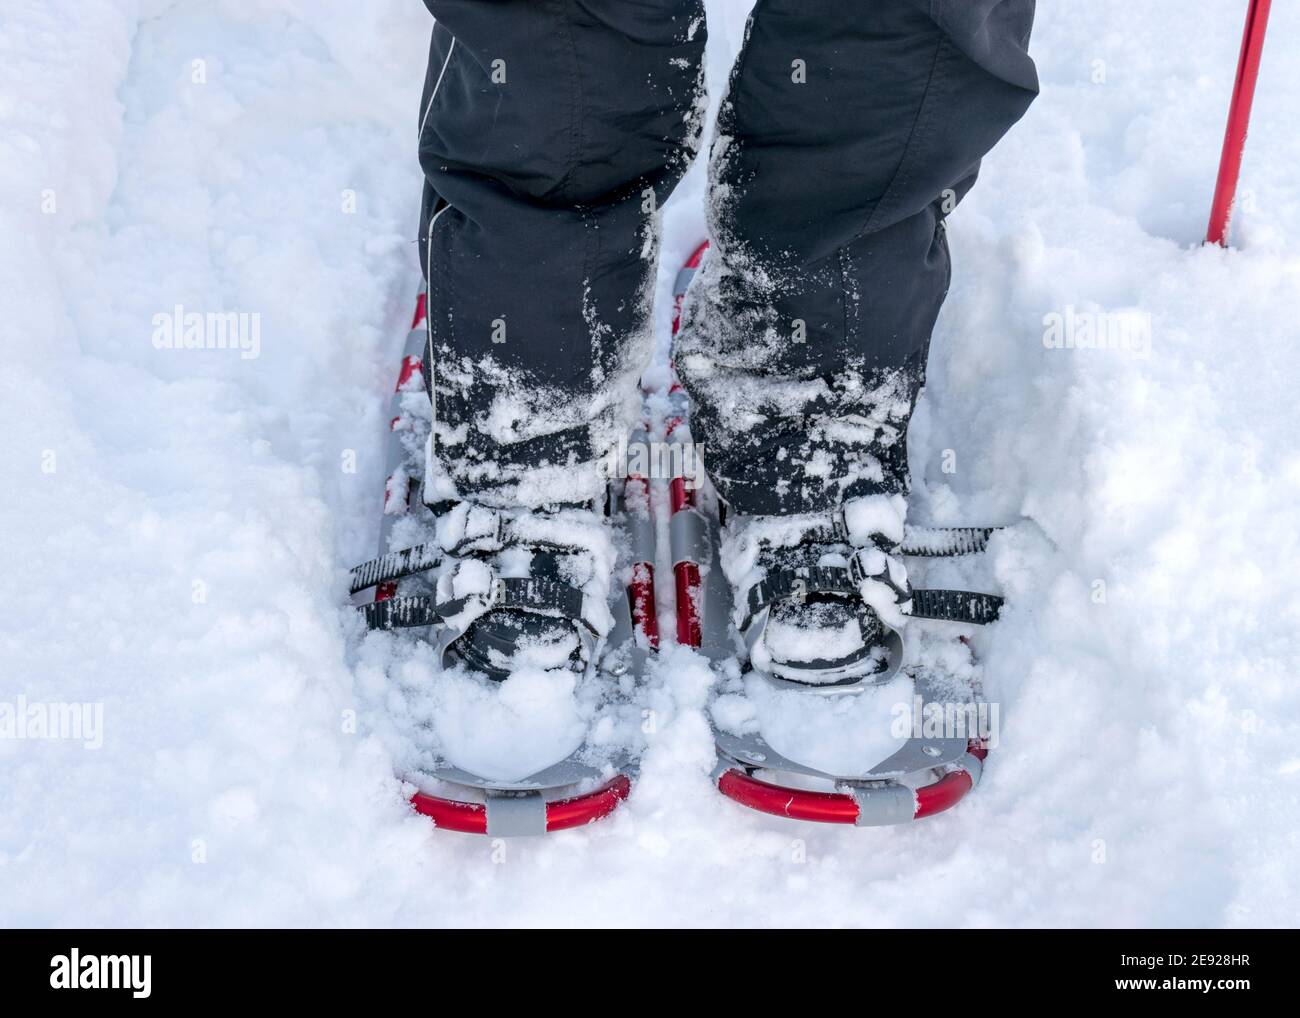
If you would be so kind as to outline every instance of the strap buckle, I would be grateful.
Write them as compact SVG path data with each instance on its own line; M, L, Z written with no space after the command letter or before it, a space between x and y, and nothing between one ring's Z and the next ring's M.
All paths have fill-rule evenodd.
M883 584L893 592L898 603L902 605L912 598L911 582L905 579L902 586L893 579L891 567L891 556L877 548L870 547L857 550L849 559L848 564L849 576L857 586L869 580ZM879 572L868 572L862 557L873 552L882 555L884 564Z
M855 584L860 586L867 579L874 578L867 574L861 560L861 549L849 557L848 562L848 570L850 578Z
M508 524L505 514L497 510L487 507L468 504L464 521L465 534L450 547L445 549L449 556L455 558L463 557L467 554L492 553L502 550L506 546L507 528ZM476 523L481 524L486 514L490 521L486 527L471 531L471 526Z
M845 543L851 543L845 508L841 506L829 512L829 516L832 532L835 538Z

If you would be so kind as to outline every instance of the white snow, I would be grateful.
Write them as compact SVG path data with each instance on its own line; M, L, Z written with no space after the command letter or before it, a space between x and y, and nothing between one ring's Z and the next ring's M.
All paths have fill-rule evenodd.
M822 625L815 628L805 625L793 626L771 619L765 630L765 638L771 646L781 646L783 660L808 662L826 659L834 660L845 657L863 647L860 624L855 616L837 625Z
M715 709L715 720L723 730L741 734L757 728L769 745L778 752L830 774L860 775L887 758L905 742L906 734L896 734L894 723L897 705L909 703L913 693L912 680L901 676L855 695L829 697L790 690L775 690L759 677L751 676L745 683L743 696L726 693L719 697L720 710ZM831 786L800 781L788 774L776 779L793 788L803 784L829 791Z
M382 436L418 272L413 239L420 180L413 149L429 19L408 0L7 0L0 28L0 436L0 704L102 704L102 748L74 739L0 738L0 920L6 925L774 925L1295 925L1300 837L1300 472L1296 308L1300 299L1299 11L1275 4L1246 157L1233 251L1201 247L1245 6L1212 0L1073 0L1040 6L1033 44L1044 95L986 163L982 182L950 219L955 281L935 338L928 389L913 425L911 521L947 524L1029 520L996 539L983 562L933 564L914 582L996 587L1011 598L1004 621L974 640L1002 725L979 792L949 814L898 830L802 826L742 810L711 789L710 675L698 655L669 645L646 695L646 716L601 720L599 733L637 725L650 743L627 807L591 828L506 845L437 831L405 805L394 728L449 706L466 721L441 733L503 766L565 747L595 710L587 693L532 674L489 700L388 635L359 642L345 599L347 567L373 554L384 479ZM153 317L184 310L260 314L258 351L156 347ZM656 317L665 351L671 280L702 234L702 159L666 209ZM709 82L715 103L743 25L744 3L711 3ZM1056 344L1051 331L1066 322L1116 330L1127 342ZM533 712L547 728L516 746L491 731ZM800 729L779 709L771 731L798 742ZM663 356L648 380L667 381Z

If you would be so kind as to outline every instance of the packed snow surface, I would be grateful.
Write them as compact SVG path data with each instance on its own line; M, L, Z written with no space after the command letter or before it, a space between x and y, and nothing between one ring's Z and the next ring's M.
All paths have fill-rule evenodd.
M996 588L1010 598L1004 619L973 641L1000 725L981 789L954 811L912 826L875 830L806 826L745 811L713 791L709 707L738 726L759 718L781 744L815 741L837 761L890 750L887 703L783 707L782 696L722 694L696 653L668 645L643 696L646 714L599 722L643 730L649 746L630 802L598 826L505 845L435 830L407 806L398 774L420 763L400 730L420 722L466 763L501 768L568 752L598 711L573 680L538 671L490 691L389 634L360 639L346 596L346 568L375 552L389 396L418 276L413 240L420 187L414 144L429 18L410 0L7 0L0 21L0 435L0 921L5 925L461 924L868 925L1294 925L1300 916L1295 859L1300 846L1300 412L1297 408L1300 203L1300 10L1274 6L1230 250L1201 247L1245 5L1209 0L1064 0L1040 5L1033 43L1044 94L985 164L982 182L949 220L955 280L934 341L928 389L913 424L911 520L942 525L1021 521L977 561L928 566L926 584ZM703 233L703 159L666 207L654 386L664 385L671 279ZM744 26L745 2L711 2L709 86L715 106ZM176 341L189 315L227 312L228 342L199 350ZM861 744L833 726L835 710L863 723ZM80 737L43 738L71 720Z

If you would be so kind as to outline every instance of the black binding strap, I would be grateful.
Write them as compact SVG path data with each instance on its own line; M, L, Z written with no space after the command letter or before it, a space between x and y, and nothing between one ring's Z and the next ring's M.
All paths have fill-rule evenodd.
M914 589L912 593L911 608L908 613L911 617L942 621L962 622L981 625L991 623L998 618L1004 599L1000 596L978 592L946 589Z
M837 594L847 596L858 596L858 587L847 568L835 566L831 567L805 567L782 570L769 570L764 578L750 588L747 595L746 616L739 628L743 632L747 630L756 615L765 608L778 601L810 594Z
M542 578L505 578L495 581L488 603L488 608L508 608L561 616L587 625L582 616L583 596L581 591L563 582ZM464 597L437 604L428 594L406 597L392 598L357 607L364 617L368 629L394 629L439 624L463 611L473 597Z
M739 628L744 633L763 609L780 600L814 594L832 594L860 597L858 582L849 569L842 567L807 567L789 570L771 571L750 589L747 598L745 618ZM1004 599L1000 596L978 592L944 589L912 589L910 593L911 609L906 613L914 618L984 625L997 620ZM884 583L883 577L872 577Z
M999 526L973 527L937 527L915 526L905 525L903 540L897 547L881 534L872 535L870 541L883 551L912 556L944 557L978 553L984 551L990 536L1003 528ZM853 544L842 510L808 522L800 543L836 543Z
M434 543L426 543L391 553L356 566L350 572L350 593L354 594L367 588L432 568L438 565L442 558L442 550Z
M455 615L459 609L464 607L466 600L460 599L440 605L436 605L432 597L424 595L391 598L357 607L364 617L367 629L374 630L424 626L440 623L445 617Z
M909 525L905 529L904 539L899 549L900 554L909 556L944 557L978 553L984 550L991 535L1002 528L996 527L914 527Z
M508 547L520 545L539 551L558 553L581 553L587 550L580 546L542 540L524 541L512 534L508 525L498 516L495 531L464 538L452 548L444 550L434 541L387 554L354 567L350 572L350 593L354 594L378 584L397 579L436 567L445 558L459 558L479 552L494 553ZM476 543L487 541L490 545L485 548L475 548Z

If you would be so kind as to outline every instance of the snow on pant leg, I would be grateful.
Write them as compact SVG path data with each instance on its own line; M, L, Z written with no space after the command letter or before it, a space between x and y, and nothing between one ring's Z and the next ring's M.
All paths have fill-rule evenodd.
M652 351L647 324L657 245L658 211L698 146L703 108L701 65L706 32L701 0L425 0L436 20L422 105L419 152L426 180L421 227L421 255L428 284L429 346L425 360L435 408L425 499L464 498L500 507L575 503L603 496L607 460L639 412L638 379Z
M1038 85L1027 50L1034 0L758 0L719 115L710 164L712 249L689 297L675 357L678 372L694 403L693 430L710 475L724 498L742 514L779 514L825 511L854 496L907 490L906 427L924 376L929 339L950 278L943 219L974 182L981 158L1029 106Z

